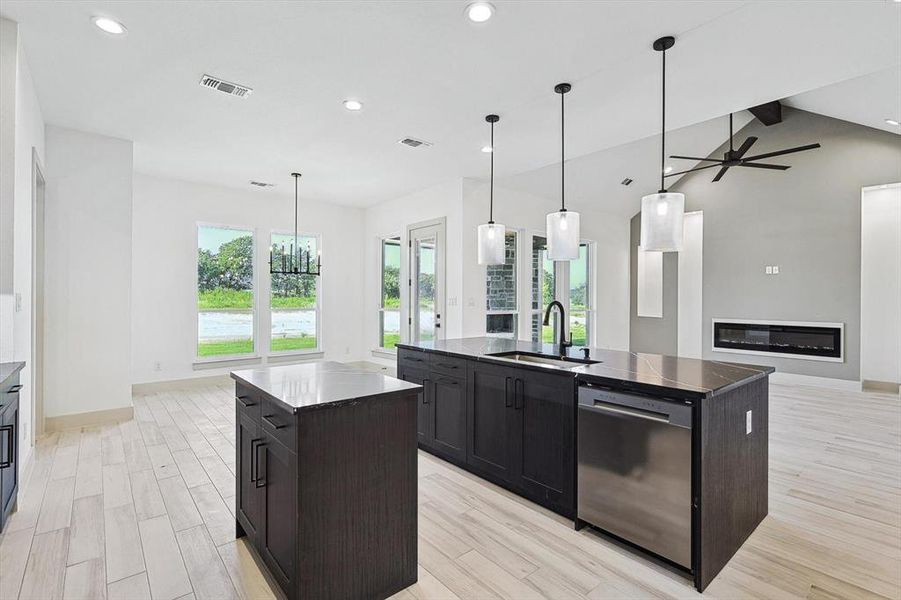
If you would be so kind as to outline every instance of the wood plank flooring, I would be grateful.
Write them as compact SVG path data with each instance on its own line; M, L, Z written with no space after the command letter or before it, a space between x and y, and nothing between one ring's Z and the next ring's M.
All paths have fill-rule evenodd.
M0 599L42 600L55 598L160 599L276 598L275 589L242 540L234 540L234 407L232 386L226 384L134 396L135 420L54 434L37 443L34 462L20 488L18 509L0 538ZM834 391L802 386L770 385L770 514L703 595L708 598L901 598L901 403L896 395ZM592 530L572 531L572 523L426 454L420 453L419 583L396 595L397 599L543 598L570 599L699 597L687 579L612 542Z

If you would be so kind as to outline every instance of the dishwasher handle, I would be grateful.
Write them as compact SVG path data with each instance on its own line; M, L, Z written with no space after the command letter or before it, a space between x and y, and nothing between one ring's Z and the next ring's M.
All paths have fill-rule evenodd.
M670 425L691 429L692 425L692 410L691 406L649 396L588 387L579 387L579 408L595 412L650 420Z

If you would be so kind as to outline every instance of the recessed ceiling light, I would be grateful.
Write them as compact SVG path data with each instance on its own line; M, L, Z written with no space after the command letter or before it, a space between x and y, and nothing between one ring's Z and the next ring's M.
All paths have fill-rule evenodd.
M470 21L477 23L482 23L488 21L494 15L495 7L489 2L480 1L469 4L466 9L466 14Z
M481 152L485 153L489 153L493 152L493 148L489 145L486 145L481 148Z
M352 99L348 99L343 102L345 108L350 111L360 111L363 107L362 102Z
M666 166L664 170L664 174L668 174L673 171L673 167L671 166Z
M126 33L127 29L123 24L113 19L106 17L94 17L93 22L98 28L107 33L114 35L122 35Z
M901 126L901 122L897 120L888 118L884 121L888 124L895 126Z

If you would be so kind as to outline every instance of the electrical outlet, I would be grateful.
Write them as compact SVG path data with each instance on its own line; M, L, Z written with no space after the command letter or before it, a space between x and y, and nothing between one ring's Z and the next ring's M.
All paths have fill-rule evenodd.
M22 308L22 297L21 293L15 293L15 312L21 312Z
M746 413L746 435L748 435L752 433L752 412L753 411L749 410Z

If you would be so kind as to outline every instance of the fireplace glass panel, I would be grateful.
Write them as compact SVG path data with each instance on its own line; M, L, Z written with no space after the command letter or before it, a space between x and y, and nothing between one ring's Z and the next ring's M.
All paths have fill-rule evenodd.
M768 324L734 323L714 322L714 348L734 349L781 354L788 354L835 358L841 358L841 327Z

